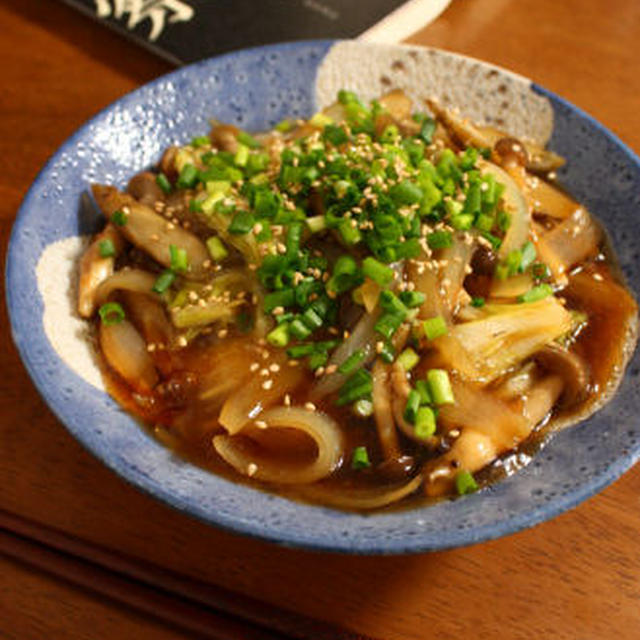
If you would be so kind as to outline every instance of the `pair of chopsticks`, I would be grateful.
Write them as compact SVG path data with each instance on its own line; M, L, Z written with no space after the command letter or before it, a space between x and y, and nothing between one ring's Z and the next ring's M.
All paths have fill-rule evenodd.
M0 553L35 568L153 617L175 628L203 638L218 640L241 638L245 640L353 640L363 638L313 619L207 583L201 582L81 540L7 512L0 510Z

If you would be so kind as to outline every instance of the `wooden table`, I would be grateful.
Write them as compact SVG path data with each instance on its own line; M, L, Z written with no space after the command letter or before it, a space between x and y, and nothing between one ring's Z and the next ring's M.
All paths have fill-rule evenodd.
M454 551L403 557L351 557L289 550L215 530L155 502L115 476L74 441L37 395L11 343L4 306L0 343L0 637L24 640L47 638L312 638L373 637L381 639L455 638L634 639L640 638L640 466L590 501L552 521L504 539ZM58 3L33 0L0 1L2 79L0 85L0 228L4 253L16 210L32 179L50 154L91 115L126 92L168 70L169 66ZM584 108L640 151L640 3L636 0L458 0L434 23L412 37L411 42L439 46L488 60L522 73Z

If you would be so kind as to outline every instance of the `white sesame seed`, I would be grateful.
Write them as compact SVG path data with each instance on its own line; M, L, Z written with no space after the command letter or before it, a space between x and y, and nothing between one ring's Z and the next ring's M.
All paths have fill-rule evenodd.
M251 477L257 472L258 468L258 466L254 463L250 463L247 467L247 475Z
M291 399L289 394L285 394L283 402L284 402L284 405L288 407L291 406Z
M183 347L187 346L188 342L187 338L184 336L182 335L177 338L177 342L178 346Z
M316 406L311 402L307 402L304 404L304 408L310 411L314 411L316 410Z
M254 423L256 427L260 429L264 429L268 428L268 423L263 420L256 420Z
M264 390L268 390L272 388L273 384L273 380L269 379L270 380L265 380L261 385Z
M250 371L253 372L257 371L260 367L259 363L257 362L253 362L250 366Z
M272 372L277 373L279 370L280 372L280 365L276 363L272 363L269 367L269 370Z

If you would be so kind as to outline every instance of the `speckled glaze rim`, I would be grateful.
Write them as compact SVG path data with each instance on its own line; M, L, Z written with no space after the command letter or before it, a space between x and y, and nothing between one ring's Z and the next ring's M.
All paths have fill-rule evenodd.
M92 128L103 122L116 106L132 109L164 83L196 78L233 60L249 60L268 54L280 56L309 55L316 72L329 52L344 42L319 41L282 44L236 52L179 69L131 93L105 109L70 137L41 170L22 204L12 231L6 266L7 301L14 340L32 380L57 417L84 446L129 483L183 512L230 531L285 545L319 550L366 554L409 553L454 548L500 537L543 522L573 507L610 484L640 459L640 443L636 436L640 399L636 390L640 357L636 351L629 364L630 374L623 379L617 399L580 425L557 434L530 466L502 483L462 500L406 511L369 515L351 514L294 502L226 481L178 460L147 435L102 392L89 387L63 364L50 346L42 328L43 303L33 285L33 251L27 246L42 196L62 155L73 150ZM530 84L530 90L549 101L556 119L550 146L570 157L566 181L579 199L598 212L602 211L601 200L592 198L589 175L581 180L578 166L571 165L571 150L562 128L584 127L586 139L594 139L630 175L626 189L640 185L640 160L627 146L590 116L542 87ZM588 437L595 460L584 464L585 471L574 486L567 482L555 492L542 490L544 475L565 465L582 436ZM621 234L632 230L632 222L615 225L609 228L615 242L631 253L633 242ZM640 280L634 260L622 255L622 267L637 298ZM466 61L511 77L517 76L492 65L441 51L443 56ZM110 442L108 429L116 428L124 433L122 441ZM181 475L179 487L169 475L161 476L168 469ZM640 210L640 199L629 203L629 212ZM415 48L396 46L395 52L424 51ZM141 454L136 458L126 458L128 448ZM612 449L609 456L602 455L599 445ZM77 402L70 401L78 388L82 390ZM483 521L487 512L494 516Z

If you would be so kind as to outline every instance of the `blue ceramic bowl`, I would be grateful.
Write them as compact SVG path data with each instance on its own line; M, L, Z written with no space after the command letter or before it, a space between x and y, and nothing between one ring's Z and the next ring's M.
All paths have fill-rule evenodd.
M569 160L560 177L569 190L605 223L614 243L625 275L638 298L640 283L637 234L640 208L640 160L612 134L579 109L521 77L482 62L436 50L345 42L321 41L279 45L233 53L181 69L140 88L104 110L68 140L41 171L25 199L14 226L7 261L7 296L14 340L38 390L70 432L109 467L136 486L185 513L230 530L287 545L357 553L401 553L449 548L496 538L549 519L601 490L634 464L640 455L640 412L639 357L636 352L614 400L585 421L556 435L528 467L501 483L464 499L396 513L361 515L301 504L230 482L182 461L150 437L105 392L85 339L83 324L73 313L73 287L69 283L80 248L78 214L80 194L94 181L124 186L131 175L158 160L163 148L207 131L211 116L254 130L266 129L286 116L309 116L341 87L352 88L369 99L397 85L408 89L416 97L436 94L478 120L491 113L495 125L544 141Z

